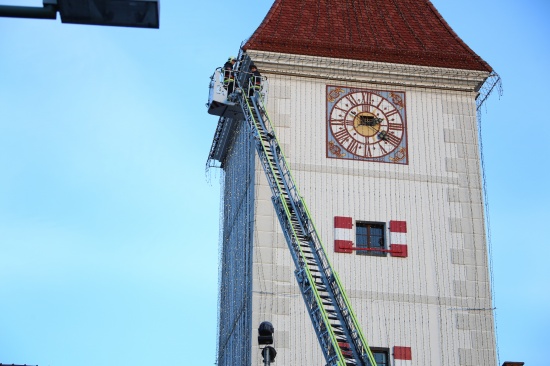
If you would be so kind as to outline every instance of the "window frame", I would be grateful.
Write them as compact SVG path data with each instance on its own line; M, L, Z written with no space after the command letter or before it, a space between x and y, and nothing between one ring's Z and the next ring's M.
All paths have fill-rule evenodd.
M361 248L378 249L387 250L387 225L385 222L367 221L363 221L357 220L355 223L355 248ZM388 253L383 251L363 250L356 250L356 255L369 256L383 257L387 257ZM370 232L373 228L381 230L381 235L382 247L374 247L371 242L374 235ZM367 228L367 233L365 234L359 232L361 228ZM365 246L364 241L359 239L365 237L367 242Z
M386 360L385 364L380 364L377 362L376 366L391 366L391 357L390 350L389 348L375 347L371 347L370 349L374 357L374 354L384 354Z

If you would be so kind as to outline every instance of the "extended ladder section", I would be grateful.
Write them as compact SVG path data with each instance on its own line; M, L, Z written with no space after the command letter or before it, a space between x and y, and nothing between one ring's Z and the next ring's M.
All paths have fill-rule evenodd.
M244 118L248 123L255 138L255 147L272 191L272 200L296 267L295 274L308 311L328 366L336 365L340 366L349 365L372 366L376 365L373 355L360 329L359 324L352 310L349 300L337 275L332 268L306 205L298 191L277 139L264 105L263 94L249 82L250 78L236 70L236 85L240 91L232 99L241 106ZM250 58L245 58L241 64L241 69L248 65Z

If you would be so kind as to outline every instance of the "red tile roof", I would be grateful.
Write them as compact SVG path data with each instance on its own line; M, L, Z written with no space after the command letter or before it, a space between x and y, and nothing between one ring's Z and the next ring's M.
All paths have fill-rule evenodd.
M468 47L449 26L429 0L276 0L262 23L242 48L246 49L305 55L351 59L483 71L492 71L491 67Z

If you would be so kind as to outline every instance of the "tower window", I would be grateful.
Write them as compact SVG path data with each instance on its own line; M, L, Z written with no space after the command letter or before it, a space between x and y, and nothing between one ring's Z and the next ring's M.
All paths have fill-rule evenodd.
M366 222L356 221L356 248L377 249L385 249L385 227L384 223ZM356 250L357 255L386 256L385 252L373 250Z
M371 351L373 355L376 362L376 366L390 366L389 359L389 350L384 348L371 348Z

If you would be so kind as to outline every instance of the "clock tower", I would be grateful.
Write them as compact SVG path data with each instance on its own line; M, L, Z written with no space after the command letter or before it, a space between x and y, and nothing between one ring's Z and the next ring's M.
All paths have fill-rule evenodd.
M249 57L267 79L265 106L293 177L319 233L328 256L341 281L378 365L426 365L465 366L497 364L496 344L486 225L477 109L498 79L491 68L459 38L428 0L276 0L260 26L242 46L241 55ZM208 162L218 161L223 169L220 251L219 323L217 361L218 366L263 365L257 341L257 328L264 320L273 323L277 365L326 365L293 271L293 262L271 201L272 192L255 152L249 125L235 117L216 133Z

